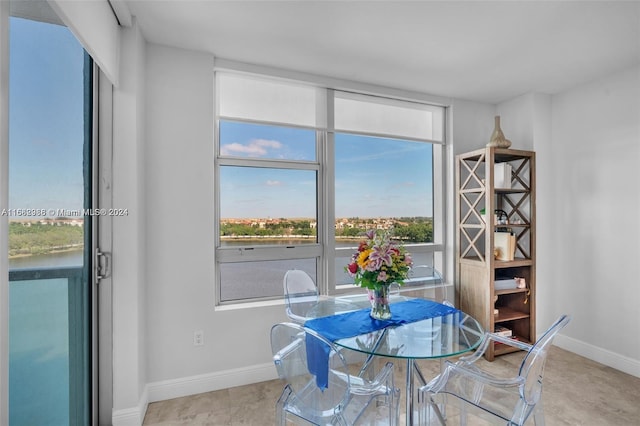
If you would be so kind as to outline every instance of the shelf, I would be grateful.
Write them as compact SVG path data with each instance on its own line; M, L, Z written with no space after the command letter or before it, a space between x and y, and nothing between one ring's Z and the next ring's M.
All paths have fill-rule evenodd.
M530 259L516 259L512 261L494 261L494 268L499 269L527 266L532 266L534 262ZM459 259L461 263L471 264L475 264L480 263L484 264L485 260L486 259L480 258L477 256L471 256Z
M460 307L464 312L478 319L487 330L493 330L497 324L510 328L520 341L526 342L536 338L536 218L535 203L536 195L535 152L522 150L486 147L456 156L456 220L458 294ZM496 246L502 246L501 236L493 233L507 228L515 237L515 243L513 260L505 261L496 260L494 256ZM527 288L505 288L499 285L496 290L495 279L512 278L516 276L524 278L527 284ZM495 356L520 350L504 344L489 347L485 354L487 360L492 361ZM495 209L503 210L511 224L496 224ZM511 177L499 175L502 170L494 165L507 162L511 167L501 169L511 169ZM499 311L499 315L492 315L495 306ZM485 210L487 214L480 216L480 210Z
M512 261L497 261L497 259L494 263L494 267L497 269L517 267L524 266L532 266L534 262L530 259L516 259Z
M463 193L481 193L485 192L485 188L483 187L477 187L475 188L471 188L461 189L460 192Z
M494 150L494 163L507 162L521 160L524 158L528 158L531 156L531 152L529 151L510 149L505 149L498 148Z
M461 228L468 229L482 229L484 228L484 224L472 224L468 223L470 224L461 224Z
M472 257L468 257L462 258L460 259L460 263L464 264L468 264L472 265L481 266L485 264L484 260L477 257L478 256L474 256Z
M498 163L521 160L523 157L526 158L531 156L531 151L502 148L493 148L494 158L494 163ZM465 160L472 160L485 162L487 157L483 158L486 154L489 148L483 148L461 155L461 158Z
M505 354L519 351L520 349L517 348L509 345L498 343L494 343L494 355L497 355L496 356ZM518 341L529 344L532 344L526 339L522 338L518 336Z
M493 226L496 228L515 227L530 227L530 224L526 223L514 224L508 223L510 224L494 224Z
M494 323L504 322L521 319L529 318L531 314L524 312L519 311L506 307L500 306L496 308L499 309L499 314L494 316Z
M521 288L523 289L518 288L515 288L511 289L494 290L495 295L503 295L510 294L525 293L530 291L530 289L528 288Z
M525 193L529 193L530 191L529 189L521 188L494 188L494 192L498 194L508 194Z

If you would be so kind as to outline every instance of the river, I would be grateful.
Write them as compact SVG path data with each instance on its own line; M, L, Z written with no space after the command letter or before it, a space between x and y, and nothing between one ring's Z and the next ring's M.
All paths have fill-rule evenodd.
M73 251L59 252L55 253L9 258L9 269L40 268L78 266L83 266L83 250L73 250ZM281 240L266 239L262 240L222 240L222 247L246 245L272 245L276 244L283 245L296 245L301 243L301 240ZM336 247L357 247L359 241L351 240L346 241L336 241ZM302 240L302 244L308 244L310 240Z
M83 266L83 250L74 250L72 251L61 252L11 258L9 260L9 269L42 268L76 266Z

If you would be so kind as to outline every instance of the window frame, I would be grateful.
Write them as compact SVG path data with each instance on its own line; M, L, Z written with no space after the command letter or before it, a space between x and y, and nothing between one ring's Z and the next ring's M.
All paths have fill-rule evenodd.
M215 179L214 231L215 239L215 290L216 306L256 302L277 299L281 297L255 297L239 300L221 300L221 290L222 280L220 263L233 263L245 261L265 261L316 258L316 275L318 283L322 281L321 271L322 249L319 236L324 223L320 217L320 199L324 189L320 156L323 150L319 145L323 138L320 131L316 128L276 122L243 119L218 115L219 108L216 108L214 133L215 145L214 149L215 155L214 161ZM258 246L250 245L235 247L221 247L220 224L221 219L220 208L221 204L220 195L220 169L226 166L316 171L316 203L317 237L316 242L293 246L273 245ZM269 158L265 159L252 157L221 156L220 125L221 121L295 128L311 130L315 132L315 160L285 160ZM216 96L216 106L220 100ZM217 86L218 82L216 79L216 93L218 93Z
M430 107L442 108L441 141L385 134L339 130L334 128L334 102L336 92L348 93L348 91L340 90L305 79L283 79L273 73L248 73L259 79L274 79L297 84L308 84L326 92L322 98L325 102L318 114L325 114L326 126L308 126L225 116L221 115L217 72L232 73L239 71L235 69L222 68L214 70L215 103L214 118L214 173L215 299L215 307L229 306L260 302L270 304L283 296L254 298L224 301L220 300L222 282L219 263L247 261L261 261L316 258L316 278L320 294L329 295L352 293L360 287L353 285L336 285L335 258L353 254L353 247L335 247L335 195L334 141L336 132L375 137L391 137L396 139L430 143L433 149L433 242L405 244L411 253L434 253L434 267L446 275L445 257L447 228L446 211L446 150L448 107L438 102L427 102L423 100L389 96L370 92L354 92L358 94L373 96L393 102L408 102ZM317 242L293 246L263 246L221 247L220 230L220 168L228 165L248 167L262 167L310 170L316 170ZM250 124L271 125L314 130L316 134L316 161L304 161L220 156L220 122L224 120Z
M445 204L446 182L445 151L447 136L446 129L447 119L447 108L439 105L442 109L442 141L413 137L392 135L383 133L360 131L340 130L330 127L329 135L332 152L327 158L334 159L335 134L340 133L380 138L391 137L395 139L428 143L432 144L433 188L433 242L427 243L408 243L404 245L411 254L434 254L433 265L446 278L445 249L446 225ZM327 266L327 294L333 294L338 295L353 292L353 288L358 286L338 285L335 272L336 257L350 257L358 246L348 247L335 247L335 229L331 227L331 235L327 243L331 245L326 252L333 252L333 256L328 257L324 262ZM331 181L326 185L331 188L332 206L330 210L333 216L335 209L335 190L333 186L335 179L335 169L333 161L328 161L327 168L331 174ZM438 105L414 101L401 100L405 102L411 102L429 107ZM329 90L328 103L335 99L334 90ZM384 96L376 96L393 102L400 100ZM411 286L412 291L423 286ZM334 118L332 106L331 109L330 118ZM327 223L335 223L335 216L332 220ZM436 188L441 188L441 191L436 191Z

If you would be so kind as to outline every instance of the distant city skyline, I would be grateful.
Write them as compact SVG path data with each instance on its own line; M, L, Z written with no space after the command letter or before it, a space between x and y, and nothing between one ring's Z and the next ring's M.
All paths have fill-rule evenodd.
M276 221L282 220L291 221L297 221L316 220L316 217L271 217L269 216L265 217L261 217L257 216L255 217L237 217L221 218L222 222L237 220L236 221L265 220L269 220ZM363 221L370 220L374 221L381 220L393 219L410 218L425 218L429 219L432 216L401 216L397 217L393 216L381 216L373 217L356 216L352 217L336 217L334 221L357 220Z

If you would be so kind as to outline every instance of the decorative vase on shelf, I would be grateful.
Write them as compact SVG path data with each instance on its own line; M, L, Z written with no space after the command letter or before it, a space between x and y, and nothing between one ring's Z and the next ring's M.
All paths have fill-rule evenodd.
M381 320L385 320L390 319L392 315L390 310L389 303L389 285L383 284L385 285L379 285L372 291L373 295L372 295L370 316L375 319Z
M494 129L487 147L509 148L511 145L511 140L506 139L500 127L500 116L495 116L495 122Z

